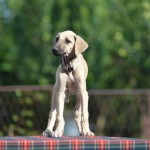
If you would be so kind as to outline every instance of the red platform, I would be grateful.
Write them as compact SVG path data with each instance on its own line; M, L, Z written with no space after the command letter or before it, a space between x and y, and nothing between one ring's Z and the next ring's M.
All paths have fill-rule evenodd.
M26 136L24 137L0 137L0 150L150 150L150 140L143 139L129 138L108 137L95 136L89 137L81 137L83 136L77 137L72 137L52 138L48 138L41 136Z

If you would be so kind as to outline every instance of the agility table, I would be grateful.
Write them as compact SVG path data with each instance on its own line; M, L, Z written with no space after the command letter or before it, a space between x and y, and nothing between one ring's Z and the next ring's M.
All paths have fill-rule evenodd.
M150 150L150 140L143 139L129 138L109 137L96 136L86 137L81 136L75 137L70 137L52 138L48 138L41 136L25 136L21 137L17 136L19 137L0 137L0 150Z

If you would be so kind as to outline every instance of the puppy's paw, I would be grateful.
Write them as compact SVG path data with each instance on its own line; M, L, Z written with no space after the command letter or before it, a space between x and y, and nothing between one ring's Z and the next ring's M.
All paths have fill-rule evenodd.
M48 137L52 137L53 132L48 129L46 129L42 134L43 136Z
M88 131L84 131L79 135L84 136L95 136L95 134L89 130Z
M63 135L63 131L55 130L57 131L55 131L52 133L52 137L58 138L56 137L62 137Z

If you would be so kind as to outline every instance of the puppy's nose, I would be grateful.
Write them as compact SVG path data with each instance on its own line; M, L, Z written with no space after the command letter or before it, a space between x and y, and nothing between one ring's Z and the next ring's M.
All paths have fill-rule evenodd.
M53 53L57 53L58 50L53 48L52 51Z
M60 54L58 50L54 48L53 47L52 52L55 56L60 56Z

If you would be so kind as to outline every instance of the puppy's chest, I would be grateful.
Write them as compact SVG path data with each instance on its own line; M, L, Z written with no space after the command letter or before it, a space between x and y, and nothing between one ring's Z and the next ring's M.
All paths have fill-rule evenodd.
M67 84L66 85L69 90L75 90L76 88L76 84L74 76L73 77L72 73L69 73L68 75Z

